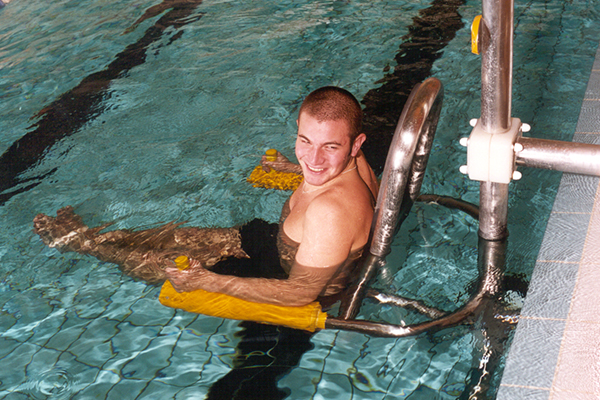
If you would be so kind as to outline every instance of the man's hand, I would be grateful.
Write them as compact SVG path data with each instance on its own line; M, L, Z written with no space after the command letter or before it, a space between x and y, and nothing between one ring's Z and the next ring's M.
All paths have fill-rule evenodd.
M191 259L189 267L184 270L180 270L175 267L166 268L165 271L167 278L171 283L177 292L188 292L200 288L199 284L202 278L208 271L204 269L199 261Z
M292 163L289 159L277 151L277 157L275 161L268 161L266 155L263 155L261 159L261 164L265 172L270 172L272 168L277 171L284 172L290 172L294 173L301 174L302 172L300 165Z

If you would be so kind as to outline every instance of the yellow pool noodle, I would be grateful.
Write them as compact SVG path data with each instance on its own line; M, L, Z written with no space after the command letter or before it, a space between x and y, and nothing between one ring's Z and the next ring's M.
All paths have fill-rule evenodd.
M299 307L290 307L251 302L227 295L199 290L179 293L173 287L168 279L163 285L158 300L165 306L184 310L190 312L216 317L257 322L284 326L313 332L318 329L324 329L327 314L323 312L319 303L315 302Z

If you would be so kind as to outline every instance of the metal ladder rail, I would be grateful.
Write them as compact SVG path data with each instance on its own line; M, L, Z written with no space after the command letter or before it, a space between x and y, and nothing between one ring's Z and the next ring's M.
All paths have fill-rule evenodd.
M325 325L329 329L342 329L382 337L403 337L415 335L428 331L437 330L460 324L473 315L483 306L487 300L492 299L498 291L504 264L505 247L506 241L488 241L480 238L479 251L480 280L478 289L466 304L457 310L442 317L421 323L405 326L360 320L346 320L339 318L328 318Z
M438 196L426 195L419 197L420 188L440 113L443 96L443 88L438 79L431 78L414 88L401 116L388 155L383 175L371 232L372 239L370 249L363 265L361 278L349 289L349 294L342 303L340 314L337 318L328 318L324 326L329 329L340 329L354 331L375 336L390 337L405 337L460 324L477 312L484 303L498 292L503 271L506 241L489 241L480 238L478 264L480 277L478 289L464 306L453 312L422 323L405 326L354 319L367 292L367 284L385 262L385 258L390 252L391 241L415 201L431 201L469 213L472 217L477 217L477 210L475 206L458 200Z
M342 303L340 314L336 320L349 320L355 318L366 293L368 283L383 263L390 250L391 243L400 225L406 217L419 193L440 113L443 99L443 86L437 78L430 78L414 88L409 97L398 122L388 154L381 182L371 230L370 248L362 267L359 279L349 289Z

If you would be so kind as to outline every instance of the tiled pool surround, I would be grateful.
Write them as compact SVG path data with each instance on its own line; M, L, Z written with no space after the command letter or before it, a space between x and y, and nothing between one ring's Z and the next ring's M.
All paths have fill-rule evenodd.
M600 178L564 174L555 201L515 335L507 360L497 400L584 400L600 398ZM587 143L600 144L600 52L598 50L586 92L573 141Z

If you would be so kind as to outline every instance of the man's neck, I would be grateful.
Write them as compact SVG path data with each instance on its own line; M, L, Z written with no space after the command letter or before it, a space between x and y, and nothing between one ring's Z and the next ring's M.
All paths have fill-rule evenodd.
M304 181L301 187L302 193L310 193L314 192L331 187L333 185L341 179L344 175L353 171L357 170L357 165L355 157L351 157L348 163L342 172L330 180L321 185L317 186L309 184L308 182Z

